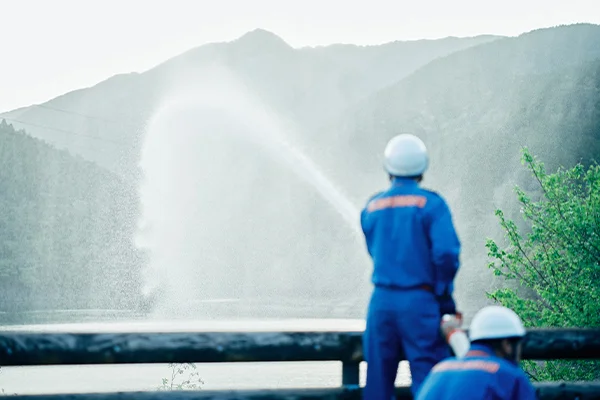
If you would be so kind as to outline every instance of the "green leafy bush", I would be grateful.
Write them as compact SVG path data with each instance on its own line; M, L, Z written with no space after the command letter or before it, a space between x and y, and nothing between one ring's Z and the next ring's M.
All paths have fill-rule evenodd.
M539 187L536 194L527 194L517 186L516 191L526 226L521 229L500 210L495 211L508 240L508 247L502 248L490 238L486 244L488 254L493 260L489 265L497 275L520 283L520 289L505 288L489 293L489 297L518 313L527 327L600 327L600 166L596 163L586 166L579 164L569 169L562 168L551 174L546 172L543 165L524 148L522 161L531 172ZM591 380L600 378L600 361L566 361L558 360L545 362L524 361L524 366L533 380Z

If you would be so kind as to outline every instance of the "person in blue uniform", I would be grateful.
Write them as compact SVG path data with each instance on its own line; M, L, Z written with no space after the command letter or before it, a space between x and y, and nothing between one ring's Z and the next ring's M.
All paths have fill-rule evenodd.
M414 395L433 366L450 355L449 347L440 332L442 314L456 314L456 308L453 298L453 282L459 267L460 242L454 227L450 210L444 199L438 193L419 187L429 163L427 150L423 142L414 135L402 134L391 139L387 144L384 155L384 166L390 178L390 188L371 197L361 213L361 224L368 250L374 265L372 280L374 288L369 304L363 346L367 369L366 385L363 392L363 398L388 400L393 397L395 381L399 362L404 354L409 363L412 380L411 390Z
M518 365L520 359L522 339L525 335L525 330L519 317L510 309L499 306L491 306L481 309L474 317L469 328L470 349L462 359L450 358L436 365L425 380L415 400L493 400L533 400L537 399L535 390L527 377Z

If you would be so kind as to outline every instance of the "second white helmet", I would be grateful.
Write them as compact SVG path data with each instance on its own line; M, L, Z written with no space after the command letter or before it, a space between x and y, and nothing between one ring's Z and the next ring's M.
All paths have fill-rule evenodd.
M429 161L426 147L422 140L415 136L410 134L400 134L391 139L386 146L384 154L384 166L386 171L391 175L401 177L414 177L422 174L427 170Z
M515 312L508 308L500 306L489 306L483 308L474 315L469 328L469 338L472 342L478 340L489 340L520 337L524 337L526 332L521 320Z

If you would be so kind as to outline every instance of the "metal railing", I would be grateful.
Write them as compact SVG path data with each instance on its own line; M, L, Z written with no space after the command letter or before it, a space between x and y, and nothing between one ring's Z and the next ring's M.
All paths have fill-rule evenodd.
M124 398L135 400L163 399L358 399L361 395L359 365L363 358L361 332L321 332L185 333L142 332L137 333L32 333L2 331L0 335L0 366L69 365L112 364L254 362L340 361L342 365L342 386L338 388L229 391L190 391L62 394L48 395L22 395L10 396L16 400L36 399L87 400L118 400ZM524 342L522 359L539 360L570 359L600 359L600 329L529 329ZM535 384L539 399L576 399L581 400L600 399L600 376L596 382L548 382ZM399 399L411 399L408 387L400 387L397 391Z

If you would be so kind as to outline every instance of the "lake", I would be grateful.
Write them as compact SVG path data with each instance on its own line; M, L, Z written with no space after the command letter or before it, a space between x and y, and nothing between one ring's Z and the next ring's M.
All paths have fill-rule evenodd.
M0 388L7 394L22 394L156 390L161 384L162 379L171 377L172 370L165 364L141 364L133 365L4 367L0 369ZM71 332L168 331L175 332L196 331L214 332L257 331L364 331L364 320L356 319L248 319L222 320L177 320L158 319L146 320L135 318L131 320L107 321L96 322L87 312L86 322L74 323L39 323L24 325L2 325L0 330L43 332ZM224 363L196 364L198 373L203 382L202 388L207 390L236 389L335 387L341 385L341 362L289 362L285 363ZM407 385L411 382L407 362L402 362L399 369L397 384ZM366 363L361 364L361 385L364 385Z

